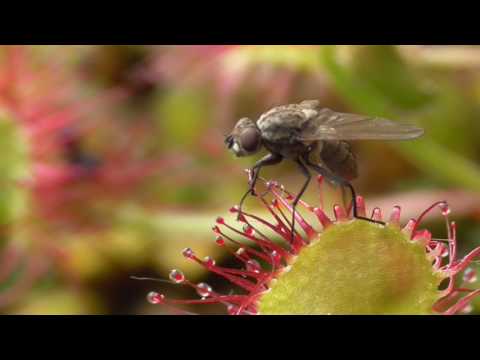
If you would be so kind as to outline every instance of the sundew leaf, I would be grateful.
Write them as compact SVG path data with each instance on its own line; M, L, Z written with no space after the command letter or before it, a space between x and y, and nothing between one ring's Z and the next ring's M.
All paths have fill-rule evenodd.
M335 225L326 230L309 246L302 250L290 270L277 279L270 292L261 298L259 307L261 314L433 314L432 306L440 296L438 286L442 278L433 272L422 244L411 242L398 227L379 227L364 221L354 221L348 223Z

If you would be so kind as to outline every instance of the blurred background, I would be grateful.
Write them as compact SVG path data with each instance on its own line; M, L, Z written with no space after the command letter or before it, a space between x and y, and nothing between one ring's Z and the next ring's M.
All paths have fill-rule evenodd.
M480 46L203 46L5 46L0 48L0 314L161 314L166 309L148 304L144 296L152 289L176 298L196 297L189 289L158 282L132 280L130 276L168 277L169 270L180 267L191 281L205 281L219 291L229 292L228 285L182 257L182 248L192 247L200 257L210 255L223 265L234 264L234 258L217 246L211 228L217 216L229 217L228 209L237 203L248 185L245 170L259 158L235 158L224 146L224 137L241 116L254 119L273 106L318 98L324 106L339 111L374 115L417 124L427 131L423 139L407 142L382 142L368 141L352 143L359 160L360 178L354 182L358 193L366 197L368 210L379 205L386 214L397 203L403 210L403 221L416 216L437 200L448 200L452 210L451 219L456 221L461 255L480 243ZM293 165L286 163L263 170L262 176L282 183L292 192L297 192L304 180ZM438 211L426 219L435 237L446 238L445 222ZM342 199L340 190L328 185L324 200L327 210ZM186 308L197 313L225 313L222 307L206 306ZM304 197L309 203L318 205L318 188L312 185ZM256 210L257 202L249 198L245 207ZM479 300L472 311L480 314Z

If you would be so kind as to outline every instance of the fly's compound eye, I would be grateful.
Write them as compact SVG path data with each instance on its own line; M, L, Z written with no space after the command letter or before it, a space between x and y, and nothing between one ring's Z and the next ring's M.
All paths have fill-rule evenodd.
M253 128L246 128L241 134L239 138L239 141L242 148L244 150L247 152L255 152L258 148L260 144L260 134L258 130Z

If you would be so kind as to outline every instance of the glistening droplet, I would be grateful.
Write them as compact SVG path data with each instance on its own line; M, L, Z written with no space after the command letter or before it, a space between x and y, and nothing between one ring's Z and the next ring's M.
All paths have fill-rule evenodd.
M194 251L190 248L186 248L182 251L182 255L188 258L193 258L195 256Z
M442 203L439 205L441 209L442 215L446 216L446 215L450 214L451 211L447 203Z
M213 266L215 265L215 261L212 257L208 256L207 256L205 257L204 258L204 262L206 266Z
M246 223L243 227L243 229L244 233L248 236L253 236L255 234L255 230L252 228L254 227L252 227L247 224Z
M468 268L464 271L463 278L464 282L469 283L473 283L477 281L477 277L476 270L475 270L472 268Z
M147 294L147 301L152 304L158 304L163 303L164 299L164 295L153 291Z
M182 283L184 280L185 282L185 277L183 273L180 270L174 269L169 273L169 278L172 282L177 283Z
M219 236L217 236L215 242L216 240L217 245L222 246L225 244L225 239L224 241L223 237Z
M205 298L211 295L212 291L212 290L211 286L206 283L203 282L198 284L196 289L198 294L203 298Z
M246 262L246 269L249 271L257 273L260 273L261 269L261 267L257 260L251 259Z

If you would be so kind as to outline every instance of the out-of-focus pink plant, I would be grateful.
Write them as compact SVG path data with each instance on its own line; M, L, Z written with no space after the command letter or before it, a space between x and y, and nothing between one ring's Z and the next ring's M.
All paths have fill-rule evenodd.
M241 290L237 293L223 294L215 291L208 283L191 283L179 269L171 270L170 282L186 285L194 289L201 298L197 300L174 300L156 292L150 292L147 297L151 303L175 307L180 304L224 304L229 314L453 314L468 311L471 300L480 294L480 289L470 288L477 281L476 272L472 266L480 255L480 247L473 250L462 258L458 258L457 247L456 224L447 220L450 210L446 202L437 202L401 227L400 222L400 207L394 207L386 226L352 218L350 210L336 205L333 219L327 216L323 207L313 207L302 201L301 206L307 213L296 212L296 220L299 225L294 234L289 221L292 212L291 201L295 198L275 182L268 182L267 187L274 200L267 202L265 195L257 198L271 215L272 220L246 212L239 213L238 207L231 207L230 212L239 215L238 221L243 224L243 230L232 226L220 217L213 228L217 244L231 253L238 261L240 267L221 267L212 257L199 258L190 247L182 251L187 259L196 262L210 272L224 278ZM447 239L434 238L430 231L421 228L425 216L434 209L439 209L446 220ZM363 198L359 196L356 200L360 215L366 216L367 212ZM384 220L381 209L374 208L370 217L375 220ZM307 215L318 220L323 229L319 231L307 219ZM238 238L250 241L253 245L247 245Z
M34 203L43 218L56 222L75 224L79 219L82 223L82 209L87 213L102 199L120 200L126 198L136 186L152 175L167 171L183 160L180 156L175 155L149 160L143 160L136 149L149 129L125 129L117 118L114 109L126 94L122 89L114 89L96 96L85 94L86 90L74 71L66 71L65 65L60 59L49 61L36 61L34 49L20 46L3 48L0 60L0 107L6 111L13 120L17 122L25 135L29 146L32 176L22 183L31 189ZM85 148L84 144L91 137L98 137L99 131L106 128L118 137L111 136L103 146L101 154L94 154Z

